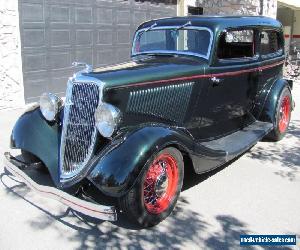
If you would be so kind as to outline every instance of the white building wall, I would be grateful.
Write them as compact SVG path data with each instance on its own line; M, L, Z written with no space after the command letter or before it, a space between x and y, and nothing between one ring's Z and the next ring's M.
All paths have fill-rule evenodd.
M20 106L24 104L24 94L23 85L22 64L21 55L20 36L19 23L18 0L8 0L4 1L1 1L0 10L0 109L2 109Z
M300 11L298 10L294 12L294 18L293 33L294 38L298 38L299 40L300 36Z
M204 0L203 3L204 10L204 14L209 15L215 14L220 15L259 15L260 8L260 4L259 0L208 0Z
M264 16L273 17L271 18L276 18L277 14L277 0L264 0L263 3L263 11L262 15Z
M258 15L262 14L262 15L271 17L276 18L277 6L277 0L263 0L263 2L260 0L185 0L184 13L188 15L187 6L196 6L198 5L204 8L204 15Z

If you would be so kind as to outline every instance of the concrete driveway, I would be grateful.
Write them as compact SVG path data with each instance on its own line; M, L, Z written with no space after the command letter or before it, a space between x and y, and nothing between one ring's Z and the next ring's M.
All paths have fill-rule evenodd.
M234 161L220 169L209 174L200 176L189 173L186 177L183 191L173 214L161 224L151 229L143 230L138 229L129 224L123 217L116 223L105 222L75 215L70 212L58 202L39 197L19 182L11 180L8 176L4 175L3 163L0 167L1 180L0 185L0 249L49 249L116 248L133 249L137 248L150 249L167 248L196 249L239 249L239 234L296 234L298 238L297 247L283 249L300 249L300 100L300 83L296 83L293 92L296 103L296 109L293 113L289 131L285 138L278 143L266 142L260 142L249 151ZM22 110L11 110L9 111L0 111L0 151L2 155L7 146L11 128ZM252 249L262 249L258 247Z

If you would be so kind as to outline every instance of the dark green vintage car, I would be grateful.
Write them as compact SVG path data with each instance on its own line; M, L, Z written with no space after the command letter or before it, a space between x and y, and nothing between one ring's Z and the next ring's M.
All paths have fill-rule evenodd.
M7 168L14 175L23 179L30 187L43 194L59 200L76 211L104 220L116 220L118 211L125 213L134 221L145 227L156 225L170 214L176 203L183 183L184 169L191 168L199 174L212 170L240 155L264 137L274 140L280 140L286 132L294 105L291 94L292 81L283 79L282 72L285 58L282 25L274 19L263 17L201 17L193 16L169 18L149 21L140 25L134 36L131 62L94 69L89 65L76 63L86 68L69 79L64 102L56 95L48 93L42 95L39 105L26 111L15 124L11 137L11 147L22 150L23 160L6 152ZM55 187L46 187L35 182L19 167L28 168L42 165L48 170ZM104 206L86 199L90 188L95 188L106 203L108 199L119 202Z

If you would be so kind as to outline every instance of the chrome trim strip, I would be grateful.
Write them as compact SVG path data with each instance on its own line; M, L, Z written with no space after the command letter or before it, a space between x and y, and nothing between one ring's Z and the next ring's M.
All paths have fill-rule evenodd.
M186 29L195 30L205 30L209 32L210 34L210 42L208 47L208 51L206 55L203 55L198 53L179 51L160 50L148 51L139 53L135 53L134 50L134 45L136 41L138 34L148 29L146 28L141 29L137 31L136 31L133 42L131 52L131 56L135 56L150 53L161 53L176 54L189 55L198 57L203 58L209 60L209 56L210 57L213 39L213 31L210 29L206 27L192 26L187 26L182 30ZM156 26L151 29L151 31L154 30L173 29L176 29L181 27L181 25L177 26Z
M113 221L117 221L117 214L116 210L114 206L107 206L94 203L83 200L73 196L56 188L48 186L41 185L32 180L26 173L19 169L18 166L22 166L23 167L27 165L19 163L9 152L5 152L4 163L7 170L13 175L24 182L28 187L34 191L36 191L39 195L56 200L76 211L91 217L103 220Z
M63 176L63 168L62 170L63 165L65 150L65 139L66 141L64 130L65 132L64 125L62 125L62 131L60 147L59 156L59 170L60 182L63 178L67 178ZM65 104L67 104L70 102L72 93L72 82L69 78L67 85L66 96L65 100ZM68 105L64 105L64 112L63 123L61 124L66 124L69 118L69 113L70 109L66 107L70 106Z

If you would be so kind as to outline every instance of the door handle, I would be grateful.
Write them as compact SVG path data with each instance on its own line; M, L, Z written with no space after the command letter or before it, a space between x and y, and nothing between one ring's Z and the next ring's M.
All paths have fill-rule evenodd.
M216 77L213 77L211 78L210 79L213 84L213 87L221 85L219 84L224 80Z

